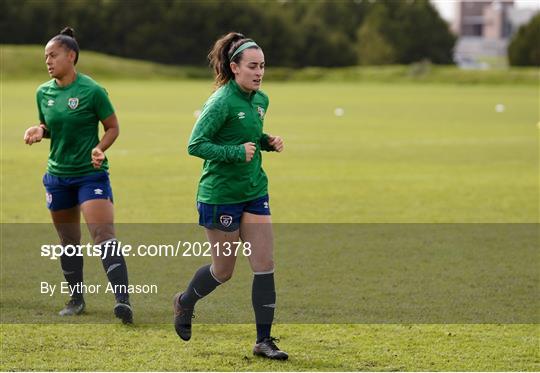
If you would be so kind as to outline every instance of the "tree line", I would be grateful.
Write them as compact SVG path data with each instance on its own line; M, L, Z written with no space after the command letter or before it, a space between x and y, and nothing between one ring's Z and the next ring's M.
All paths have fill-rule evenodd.
M263 47L268 65L291 67L322 66L326 67L381 64L405 64L425 60L438 64L452 64L452 52L456 39L445 22L428 0L211 0L194 1L190 0L1 0L0 5L0 31L1 43L16 44L44 44L64 26L69 25L73 27L82 50L91 50L119 56L179 65L207 65L206 56L215 39L229 31L238 31L255 40Z

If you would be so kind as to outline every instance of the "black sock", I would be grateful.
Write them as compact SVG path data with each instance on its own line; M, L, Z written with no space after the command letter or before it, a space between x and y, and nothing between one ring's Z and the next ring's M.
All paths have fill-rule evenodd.
M252 290L252 300L256 323L257 335L257 343L261 342L264 338L270 337L270 335L274 314L276 298L274 279L274 273L265 273L263 274L255 274L254 276Z
M81 291L81 287L83 280L83 257L74 255L75 256L68 256L64 254L60 258L61 268L62 268L65 279L70 287L73 291L71 297L78 300L83 299L83 295Z
M202 298L212 292L217 286L221 284L212 274L211 269L210 270L211 265L205 265L197 270L192 279L186 290L183 294L180 300L182 306L188 308L192 308L198 300Z
M127 291L128 281L128 275L126 263L122 253L118 250L119 246L118 241L112 239L101 244L102 262L105 271L109 281L115 291L115 297L117 301L129 301L129 295Z

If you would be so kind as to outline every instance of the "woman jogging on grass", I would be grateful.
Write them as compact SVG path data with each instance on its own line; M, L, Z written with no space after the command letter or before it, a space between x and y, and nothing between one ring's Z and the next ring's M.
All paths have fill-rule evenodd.
M199 215L199 224L205 228L207 237L212 247L212 264L199 268L185 291L176 295L174 299L175 328L178 335L187 342L191 337L191 322L196 302L211 292L218 286L231 278L236 260L235 255L223 255L226 244L241 241L250 244L251 253L248 258L253 273L252 302L256 321L257 339L252 352L256 355L272 359L284 360L288 358L287 353L280 351L270 333L273 319L276 300L274 281L273 234L270 214L267 177L261 166L262 162L261 150L282 152L283 148L283 139L263 133L263 122L269 101L267 96L259 90L264 73L265 64L263 51L253 40L245 38L242 34L232 32L217 40L209 55L210 63L215 73L216 90L206 102L192 132L188 148L189 154L205 160L197 194L197 203Z
M43 178L47 204L62 245L79 245L81 240L80 213L84 216L94 243L101 245L103 266L114 290L116 301L113 313L125 323L132 323L133 315L127 291L128 275L124 257L118 252L113 223L113 200L108 171L108 162L104 152L113 144L119 133L118 121L111 103L105 90L89 77L76 71L75 67L79 56L79 46L74 37L73 29L66 27L48 42L45 48L45 60L49 74L53 79L41 85L37 90L37 103L40 124L27 129L24 135L25 144L31 145L45 138L51 138L47 171ZM83 313L85 306L83 291L83 257L64 253L61 257L61 265L65 278L71 288L71 299L60 312L61 317ZM100 142L98 136L98 121L103 123L105 132Z

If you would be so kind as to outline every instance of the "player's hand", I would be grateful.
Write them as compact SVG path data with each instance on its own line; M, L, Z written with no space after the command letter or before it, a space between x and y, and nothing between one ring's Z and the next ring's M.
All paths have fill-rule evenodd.
M26 130L24 136L24 140L26 144L31 145L34 143L39 142L43 139L44 129L38 126L32 126Z
M256 147L255 143L251 142L246 142L248 143L244 143L243 145L245 149L246 158L246 162L250 162L252 159L255 153L256 149Z
M283 140L280 136L276 136L268 135L268 141L269 145L273 147L275 151L279 152L283 151L284 147L284 142Z
M100 149L96 147L96 148L93 149L91 154L92 158L92 164L94 168L99 169L101 166L105 158L105 156L104 152Z

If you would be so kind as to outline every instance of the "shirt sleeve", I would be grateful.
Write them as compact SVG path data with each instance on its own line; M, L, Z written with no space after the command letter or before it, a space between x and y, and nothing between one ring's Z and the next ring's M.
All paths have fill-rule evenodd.
M225 123L228 115L228 108L226 102L222 99L210 99L204 106L200 115L194 126L188 145L188 154L207 160L215 160L230 163L245 162L245 150L243 144L237 145L219 145L211 142L215 135Z
M265 133L263 133L260 140L260 144L261 150L266 151L275 151L275 149L269 143L269 135Z
M115 112L107 92L103 87L97 86L94 92L94 109L100 121L103 121Z
M44 115L41 109L41 91L38 89L36 92L36 98L38 113L38 115L40 123L45 124L46 124L45 120Z
M275 151L275 149L269 143L269 135L265 133L263 133L260 140L260 146L261 150L266 151ZM264 95L265 101L266 101L265 110L265 116L268 110L269 102L268 96Z

